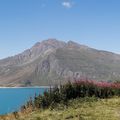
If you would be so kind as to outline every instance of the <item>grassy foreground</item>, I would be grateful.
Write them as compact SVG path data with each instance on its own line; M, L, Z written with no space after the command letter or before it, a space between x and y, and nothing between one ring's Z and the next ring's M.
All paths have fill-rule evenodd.
M58 104L51 108L51 107L45 110L38 110L29 114L24 116L19 116L21 117L17 119L20 120L120 120L120 98L118 97L116 97L108 99L97 99L93 97L94 98L80 98L72 100L70 100L67 108L66 106L62 104ZM13 120L13 118L11 119ZM2 120L1 118L0 120Z

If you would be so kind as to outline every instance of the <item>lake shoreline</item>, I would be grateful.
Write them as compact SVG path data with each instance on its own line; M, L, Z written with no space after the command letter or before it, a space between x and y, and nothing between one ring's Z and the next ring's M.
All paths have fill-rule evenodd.
M15 89L18 88L16 89L21 88L50 88L50 86L32 86L34 87L30 86L32 87L0 87L0 89L7 89L8 88ZM52 85L51 88L53 87Z

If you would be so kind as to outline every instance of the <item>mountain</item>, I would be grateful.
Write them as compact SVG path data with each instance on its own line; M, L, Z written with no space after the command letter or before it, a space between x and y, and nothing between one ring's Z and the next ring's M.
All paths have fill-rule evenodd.
M106 81L115 80L119 80L120 78L120 55L105 51L97 50L84 45L81 45L72 41L65 42L56 40L57 39L49 39L41 42L36 43L33 47L27 50L20 54L0 60L0 86L33 86L46 85L50 85L64 83L69 80L73 80L81 78L85 78L94 79L99 81L103 80Z

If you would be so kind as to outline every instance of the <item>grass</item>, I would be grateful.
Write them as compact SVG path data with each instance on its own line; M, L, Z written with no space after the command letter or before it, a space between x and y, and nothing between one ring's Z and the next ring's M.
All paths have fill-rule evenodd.
M18 120L120 120L120 98L118 97L113 97L115 98L105 99L98 99L98 100L95 98L86 98L70 100L67 108L65 105L61 104L58 104L54 106L56 107L52 107L52 111L51 108L44 110L38 110L29 114L25 116L21 116Z

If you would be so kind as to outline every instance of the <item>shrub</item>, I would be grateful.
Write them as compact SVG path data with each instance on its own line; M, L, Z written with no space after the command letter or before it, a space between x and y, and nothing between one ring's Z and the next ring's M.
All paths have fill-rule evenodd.
M40 95L37 97L35 97L34 103L35 107L40 108L46 108L52 106L54 107L56 103L61 103L61 102L67 105L67 101L71 99L80 98L89 97L104 98L108 98L114 96L114 95L119 96L120 96L120 83L104 82L99 82L92 80L76 80L78 81L70 82L70 80L67 84L59 86L59 87L57 86L49 90L44 92L44 95Z

